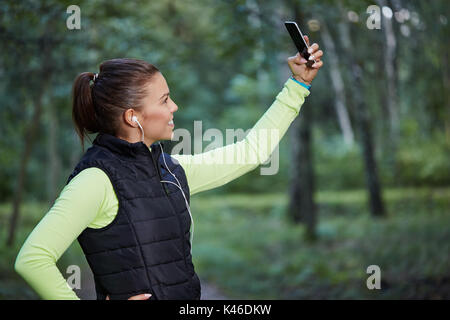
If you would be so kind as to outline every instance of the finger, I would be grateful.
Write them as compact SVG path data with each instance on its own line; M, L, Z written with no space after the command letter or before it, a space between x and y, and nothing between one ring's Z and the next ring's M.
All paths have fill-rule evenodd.
M304 38L309 48L309 37L306 35L304 35Z
M323 66L323 61L321 61L314 63L312 66L312 68L319 69Z
M294 61L295 61L295 63L299 64L303 64L307 63L307 60L298 52Z
M288 56L287 61L289 65L298 64L303 64L307 62L308 61L304 58L298 53L294 56L289 57Z
M320 61L320 60L323 55L323 51L321 50L320 50L316 52L315 53L310 55L309 60L313 60Z
M133 296L128 299L129 300L146 300L150 298L151 296L151 294L142 294L134 296Z
M316 43L315 43L309 47L308 52L308 53L313 54L319 49L319 45Z

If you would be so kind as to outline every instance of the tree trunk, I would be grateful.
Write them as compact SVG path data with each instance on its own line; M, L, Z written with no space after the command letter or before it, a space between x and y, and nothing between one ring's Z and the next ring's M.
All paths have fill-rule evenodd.
M301 114L295 121L293 125L291 138L292 146L291 153L292 163L290 188L289 192L290 196L289 210L291 218L295 223L301 223L305 224L307 232L307 239L314 240L316 237L316 226L317 222L316 207L314 200L314 179L311 148L311 118L312 112L306 108L302 108Z
M338 27L343 46L346 53L343 58L349 68L353 84L353 88L351 96L353 101L353 110L355 110L355 118L360 132L363 151L363 157L365 166L366 180L369 196L370 211L372 215L378 217L385 216L384 204L382 200L381 191L374 151L375 149L373 141L367 106L364 99L363 92L363 71L361 67L362 63L359 61L359 57L352 54L351 45L352 42L348 25L346 22L340 22Z
M344 138L344 142L349 146L353 145L354 141L354 135L346 105L344 82L339 67L337 55L333 38L332 38L324 20L321 24L321 34L325 49L327 53L327 59L329 63L330 76L334 91L336 96L335 101L335 106L339 124Z
M34 141L40 121L42 109L44 90L40 92L39 98L34 102L34 111L32 119L28 127L25 137L25 146L20 161L20 168L14 195L12 213L10 219L9 233L7 240L7 246L11 246L14 242L15 233L19 216L21 202L24 189L25 182L26 172Z
M383 52L384 56L384 66L386 78L383 92L387 93L383 97L384 103L387 107L389 118L389 131L388 148L388 152L386 152L387 161L392 169L394 174L394 181L396 181L395 176L397 175L396 160L397 147L399 139L399 107L397 83L397 41L393 25L394 15L390 19L382 15L382 29L385 41L384 42L384 48ZM380 7L387 6L389 3L385 0L377 0Z
M311 241L316 239L316 226L317 222L316 207L314 200L314 174L311 149L311 132L312 110L303 106L298 118L294 121L291 133L291 158L292 160L290 188L289 193L289 215L292 221L305 224L306 228L306 239ZM298 4L294 4L295 21L305 21L301 15Z
M14 242L15 234L20 213L20 207L23 195L28 164L32 150L34 142L38 132L38 128L41 120L43 103L43 99L47 90L47 86L50 82L51 76L51 46L46 35L44 35L39 43L39 53L41 53L40 57L43 62L42 67L35 76L42 80L40 88L36 88L36 93L32 100L34 107L33 115L31 121L27 127L24 139L25 143L23 154L21 157L19 170L13 203L12 214L11 212L9 230L7 240L7 246L12 246Z
M353 79L355 92L354 93L354 100L357 120L359 124L360 131L363 148L363 155L365 166L366 178L369 194L370 211L373 216L384 216L385 214L383 202L381 196L381 190L378 175L374 151L374 146L370 124L368 111L362 94L363 88L361 84L363 80L361 68L357 62L352 62L351 71Z

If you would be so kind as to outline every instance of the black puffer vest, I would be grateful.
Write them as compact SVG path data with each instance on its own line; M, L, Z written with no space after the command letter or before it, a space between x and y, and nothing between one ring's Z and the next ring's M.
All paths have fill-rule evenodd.
M132 296L144 293L152 293L151 299L199 300L201 293L200 281L195 272L190 251L190 216L180 189L170 183L161 183L162 180L177 182L165 168L160 147L156 142L151 147L151 151L143 142L131 143L108 134L99 133L68 179L67 183L85 168L96 167L104 171L109 177L119 202L119 208L115 219L108 225L99 229L87 228L79 235L78 240L94 276L97 298L102 301L108 295L112 299L127 299ZM189 203L189 189L184 171L180 164L168 154L164 153L167 165L179 181Z

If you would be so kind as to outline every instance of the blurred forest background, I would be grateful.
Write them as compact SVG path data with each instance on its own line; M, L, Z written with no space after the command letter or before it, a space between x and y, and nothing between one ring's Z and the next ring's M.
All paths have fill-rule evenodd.
M374 0L370 1L188 0L123 1L116 0L64 1L5 0L0 5L0 299L38 299L37 294L13 271L14 260L26 237L54 203L83 152L71 121L71 87L76 75L86 71L97 72L101 61L122 57L143 59L156 65L166 78L174 101L179 105L175 126L193 131L194 120L203 120L203 129L251 128L267 109L290 75L286 60L297 52L283 24L284 20L295 20L306 34L324 50L324 64L298 117L280 144L280 169L277 175L260 175L259 168L222 187L194 196L191 201L195 225L193 257L196 270L203 282L215 285L225 297L240 299L450 299L450 130L449 1ZM74 243L57 263L64 276L68 265L80 265L84 276L90 273L78 243ZM381 289L369 290L366 285L369 265L379 265L381 272ZM81 29L69 30L65 22L72 13L65 10L74 3L81 9ZM377 18L368 9L372 4L380 8L381 29L370 28ZM91 298L92 284L85 276L79 296Z

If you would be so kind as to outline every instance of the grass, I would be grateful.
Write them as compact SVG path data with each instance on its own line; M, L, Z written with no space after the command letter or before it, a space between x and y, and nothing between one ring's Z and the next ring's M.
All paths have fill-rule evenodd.
M286 209L289 199L283 194L236 195L216 196L201 194L192 197L191 206L195 224L193 251L195 269L201 278L213 282L230 298L245 299L450 299L450 188L432 189L386 189L384 195L387 211L387 218L375 219L368 214L366 192L362 190L317 193L316 198L319 208L318 241L306 242L304 226L291 224L287 218ZM16 244L11 248L5 247L7 219L11 210L10 205L0 205L0 255L0 299L35 299L37 294L13 271L15 257L25 239L49 207L38 203L28 203L23 206ZM75 242L57 263L62 272L70 263L86 267L86 263L78 244ZM381 268L381 290L367 290L367 266L376 264Z
M231 297L239 299L359 299L450 298L450 279L448 274L450 260L450 189L401 189L385 191L384 196L387 203L388 218L375 220L368 214L366 194L363 190L340 192L318 192L316 199L319 204L318 242L309 243L304 240L305 229L300 225L292 225L286 218L287 197L282 194L258 195L238 195L223 197L193 197L192 204L196 223L193 252L197 272L220 287ZM366 272L367 267L373 264L380 266L382 290L367 290L366 281L369 276Z

